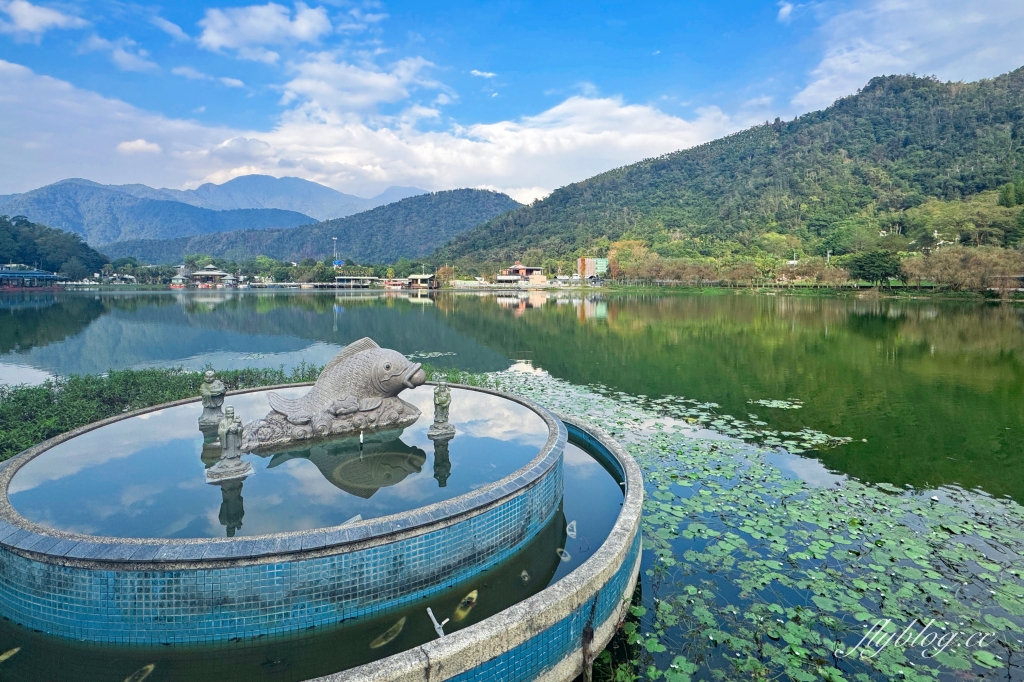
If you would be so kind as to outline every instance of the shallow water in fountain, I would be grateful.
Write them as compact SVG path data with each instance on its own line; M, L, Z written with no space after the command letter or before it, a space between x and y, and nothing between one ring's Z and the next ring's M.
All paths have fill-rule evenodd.
M427 437L433 418L433 386L424 386L402 392L401 398L421 409L421 419L405 429L365 435L362 447L357 437L301 443L289 450L264 455L244 454L256 471L237 489L206 484L203 471L221 455L218 444L206 442L197 425L202 406L195 402L145 414L102 427L54 447L25 465L13 478L8 490L12 506L28 520L62 531L112 537L189 538L257 535L335 526L359 517L369 519L401 512L449 499L488 485L523 467L538 454L548 437L547 425L535 412L513 401L476 391L453 389L449 421L457 430L445 449ZM270 411L266 390L226 398L245 422L260 417ZM286 397L298 397L310 389L303 387L276 391Z
M251 681L296 682L339 671L411 648L437 637L425 608L430 606L438 620L452 619L443 629L449 634L475 623L529 597L568 574L593 555L607 537L620 510L623 496L617 481L601 463L572 442L566 446L564 474L565 490L562 507L551 522L517 554L491 570L485 571L442 594L373 619L309 630L297 635L224 643L211 647L172 646L134 647L86 644L44 636L0 619L0 655L17 647L19 651L0 664L0 679L12 682L73 679L77 682L119 682L153 665L146 682L158 682L187 679L191 682L234 682ZM459 609L462 602L474 589L477 593L475 607ZM571 523L577 537L571 538L566 530Z

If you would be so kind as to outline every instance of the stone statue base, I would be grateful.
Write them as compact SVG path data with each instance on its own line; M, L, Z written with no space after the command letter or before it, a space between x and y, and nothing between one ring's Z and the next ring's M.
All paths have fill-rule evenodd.
M224 416L224 414L220 407L214 407L204 407L202 415L200 416L199 423L200 430L205 434L206 430L212 428L215 432Z
M449 440L455 436L456 430L452 424L448 423L438 423L434 422L428 430L428 438L432 440L441 439Z
M382 400L377 408L334 416L324 413L316 423L297 424L291 423L283 413L271 412L265 417L245 425L242 437L241 450L248 452L265 451L286 446L295 447L295 442L341 435L352 435L364 431L375 431L389 429L403 429L417 421L421 413L416 407L396 397L391 397Z
M232 460L222 459L215 465L205 470L205 479L208 484L218 484L227 481L241 479L254 474L255 471L251 463L240 459Z

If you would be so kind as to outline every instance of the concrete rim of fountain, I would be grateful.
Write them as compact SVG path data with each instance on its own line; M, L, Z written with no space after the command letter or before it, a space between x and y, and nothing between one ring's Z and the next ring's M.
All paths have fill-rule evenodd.
M450 383L451 388L482 392L519 403L542 418L548 429L548 438L536 456L523 467L484 487L451 499L404 512L337 526L235 538L128 538L87 535L62 531L32 522L20 515L10 503L7 492L12 479L24 465L53 447L81 435L119 421L181 405L198 402L200 398L187 398L129 412L95 422L52 438L24 451L0 464L0 547L35 560L85 568L100 568L114 564L128 569L158 564L163 571L180 567L194 569L199 564L213 568L274 561L284 556L302 558L366 548L440 530L463 519L483 513L536 484L559 462L567 437L566 427L547 410L527 399L486 388ZM307 382L230 391L227 396L314 385Z
M593 555L572 572L540 592L472 626L377 661L306 682L421 682L425 680L470 680L480 676L497 679L567 682L576 678L607 645L628 611L640 570L640 527L644 493L642 475L636 462L612 436L600 428L570 416L557 414L558 419L568 425L574 436L606 454L625 482L623 506L609 535ZM592 637L586 645L583 630L591 627ZM599 613L602 597L605 608ZM501 663L508 661L504 673Z

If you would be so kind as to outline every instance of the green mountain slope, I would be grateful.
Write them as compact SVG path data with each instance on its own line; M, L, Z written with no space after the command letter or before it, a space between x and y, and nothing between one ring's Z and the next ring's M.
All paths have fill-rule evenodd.
M194 206L176 201L140 198L114 188L79 179L63 181L22 194L0 197L0 212L10 215L24 215L32 221L78 234L92 245L101 245L120 240L146 238L165 238L248 228L256 229L283 228L314 222L309 216L298 212L276 209L246 209L218 211Z
M0 215L0 264L14 263L23 264L66 275L72 279L81 279L101 269L108 259L84 243L77 235L30 222L20 215L13 218Z
M863 238L878 240L880 232L902 234L910 241L931 231L906 219L905 211L931 200L956 200L999 187L1024 175L1024 68L994 79L970 83L949 83L909 76L875 77L861 92L792 121L767 124L687 150L649 159L558 189L543 200L464 233L435 253L435 260L453 260L465 264L506 261L525 256L530 260L601 254L616 239L639 239L662 257L691 257L799 250L808 254L842 253L861 250Z
M329 260L333 254L333 237L337 237L338 256L362 263L387 263L403 257L414 258L427 255L456 235L521 205L506 195L485 190L459 189L416 196L347 217L286 230L247 230L164 240L135 240L110 244L103 248L113 258L132 256L149 263L178 263L185 254L200 253L241 261L264 255L278 260L297 261L307 258Z

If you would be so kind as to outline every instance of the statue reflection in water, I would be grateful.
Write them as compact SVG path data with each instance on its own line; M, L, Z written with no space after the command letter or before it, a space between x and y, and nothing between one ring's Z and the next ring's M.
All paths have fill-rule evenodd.
M219 513L219 521L226 529L227 537L233 537L242 526L242 521L244 514L244 508L242 494L243 481L239 479L218 483L222 491L222 501Z
M204 443L202 458L206 467L204 474L207 483L220 487L222 492L222 500L219 512L219 522L225 526L227 537L233 537L242 526L244 511L242 489L245 478L255 473L251 464L242 459L240 449L242 434L242 423L230 405L224 409L224 416L217 427L217 441ZM201 423L201 429L204 433L204 441L208 439L209 425Z
M428 437L434 444L434 465L433 476L438 482L439 487L446 487L447 481L451 473L451 464L449 456L449 443L454 437L456 432L455 427L448 422L449 413L451 402L451 393L446 379L441 378L434 390L434 420L428 432Z
M368 500L380 489L398 484L410 475L420 473L428 455L422 448L409 445L401 440L403 429L392 429L320 441L313 445L274 452L257 451L252 454L271 458L267 468L273 468L292 459L306 459L317 467L326 480L345 492ZM222 493L219 519L229 537L233 537L242 526L244 511L242 492L244 479L255 472L250 464L242 459L240 451L242 426L232 407L227 406L219 427L219 440L205 444L203 459L207 463L206 482L220 486ZM434 391L434 419L426 435L434 444L433 476L441 488L446 487L452 470L448 446L456 434L456 429L448 420L451 401L451 391L446 381L440 380ZM219 451L216 463L210 466L214 447Z
M369 499L380 489L398 484L410 475L421 471L428 455L420 448L406 444L400 438L402 430L393 429L364 435L364 443L360 443L358 437L339 438L320 442L314 446L280 452L272 455L268 468L273 468L293 459L305 459L314 464L326 480L343 491L364 499Z

